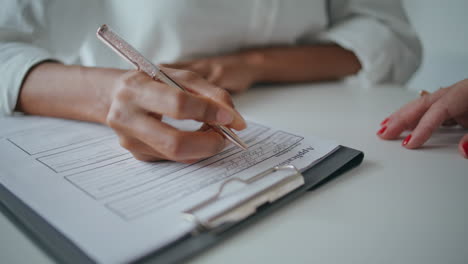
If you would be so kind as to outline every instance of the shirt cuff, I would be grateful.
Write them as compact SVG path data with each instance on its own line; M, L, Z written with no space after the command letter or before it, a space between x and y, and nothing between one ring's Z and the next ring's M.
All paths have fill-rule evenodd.
M31 68L41 62L53 59L48 51L25 43L0 43L0 58L2 62L0 65L0 76L2 80L0 83L0 116L5 115L9 115L13 113L15 109L22 84L26 76Z
M319 36L319 40L329 42L333 42L348 50L353 51L361 63L362 69L357 75L359 79L369 84L387 82L400 82L403 80L394 80L392 73L392 67L394 67L394 57L398 55L398 49L399 45L394 40L395 36L387 27L374 19L365 17L355 17L334 26Z

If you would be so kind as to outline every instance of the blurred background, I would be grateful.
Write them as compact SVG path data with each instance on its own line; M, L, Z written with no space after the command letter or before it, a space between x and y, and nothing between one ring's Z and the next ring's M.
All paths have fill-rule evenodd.
M450 0L446 1L434 0L403 0L406 9L411 22L420 36L423 46L424 52L423 61L418 71L408 83L409 89L419 90L424 89L432 92L442 86L447 86L463 79L468 78L468 29L467 24L468 0Z

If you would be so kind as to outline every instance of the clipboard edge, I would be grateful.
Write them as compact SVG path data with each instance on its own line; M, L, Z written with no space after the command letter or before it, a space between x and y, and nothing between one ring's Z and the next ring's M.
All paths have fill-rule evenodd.
M195 237L190 234L186 235L170 244L136 260L135 263L161 262L166 263L178 263L192 257L224 240L270 213L295 199L303 193L317 188L360 164L364 157L364 152L343 146L339 146L336 151L303 173L305 180L304 185L271 204L262 207L253 215L228 227L225 226L220 230L200 234ZM0 211L19 229L52 259L60 263L97 263L68 238L50 224L0 183ZM317 172L325 169L328 173ZM314 174L321 176L314 178Z
M82 263L87 264L98 263L92 259L68 238L55 228L43 218L21 200L7 189L4 185L0 183L0 211L21 231L51 259L59 263Z
M355 149L340 145L337 150L312 167L301 173L305 178L305 184L301 187L295 190L271 204L264 205L258 209L256 213L241 221L228 226L223 226L205 233L201 233L195 237L190 235L185 236L174 242L148 255L137 260L135 263L151 263L155 262L166 263L179 263L191 257L195 256L203 251L215 246L224 240L234 235L249 226L260 220L264 217L299 197L305 192L314 190L361 164L364 158L364 152ZM329 173L317 173L322 170L327 170ZM320 177L314 178L316 172ZM184 251L184 255L179 253Z

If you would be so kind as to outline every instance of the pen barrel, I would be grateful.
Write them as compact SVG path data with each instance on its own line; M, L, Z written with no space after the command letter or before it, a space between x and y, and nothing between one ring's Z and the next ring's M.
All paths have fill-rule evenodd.
M118 54L126 60L133 64L137 69L147 73L150 77L154 78L158 76L160 69L155 65L148 60L132 46L127 42L123 39L108 26L107 25L103 25L99 27L96 33L97 37L112 49Z

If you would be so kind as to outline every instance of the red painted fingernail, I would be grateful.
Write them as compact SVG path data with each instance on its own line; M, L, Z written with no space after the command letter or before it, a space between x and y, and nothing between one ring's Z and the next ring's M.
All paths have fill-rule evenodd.
M462 147L466 155L468 156L468 140L466 143L465 141L462 145Z
M384 119L380 124L382 126L383 126L388 123L389 119L388 117Z
M406 146L409 142L412 136L410 133L403 141L402 144L404 146Z
M388 126L383 126L377 133L377 135L381 135L382 134L386 131L387 127Z

